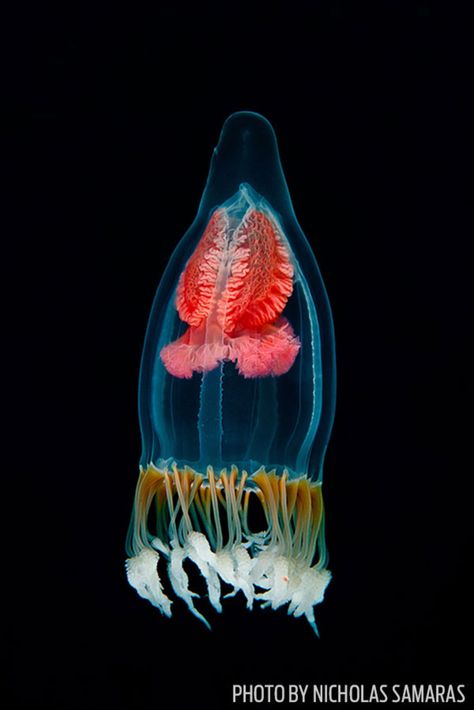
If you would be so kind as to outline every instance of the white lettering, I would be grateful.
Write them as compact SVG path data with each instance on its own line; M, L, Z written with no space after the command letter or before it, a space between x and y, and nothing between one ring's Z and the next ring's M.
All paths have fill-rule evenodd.
M348 703L352 704L367 703L414 703L421 704L429 702L436 703L466 703L465 684L450 685L438 684L434 685L412 684L377 685L349 684L321 684L312 686L312 702L337 704ZM286 702L294 704L305 703L310 686L299 684L247 684L232 684L232 703L282 703Z
M431 701L429 702L434 702L435 700L435 693L433 687L434 686L428 685L427 689L427 693L424 699L424 702Z
M354 702L355 703L359 702L360 699L361 701L361 690L359 686L355 685L351 685L349 688L349 696L350 702ZM364 698L362 696L362 702L364 702Z
M313 703L319 702L323 702L323 701L325 686L321 686L313 685Z
M285 701L285 689L283 685L276 685L274 688L274 698L275 702L280 703Z
M294 703L298 702L299 698L298 697L298 686L291 683L288 687L288 700L290 703Z
M301 686L303 685L299 685L299 689L301 696L301 702L306 702L306 696L309 686L307 685Z

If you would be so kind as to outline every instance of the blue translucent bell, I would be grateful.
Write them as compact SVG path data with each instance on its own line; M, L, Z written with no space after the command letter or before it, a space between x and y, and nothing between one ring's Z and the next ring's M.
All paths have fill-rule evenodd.
M335 365L333 325L328 300L313 252L297 222L281 166L273 128L261 115L242 111L227 118L211 162L209 176L195 220L174 251L160 283L149 320L142 359L139 389L139 410L143 450L128 543L127 575L131 584L166 615L171 615L171 601L165 594L156 568L161 554L166 560L173 590L205 624L182 563L189 558L206 579L210 603L221 612L221 581L244 593L250 609L255 599L275 608L287 603L294 616L305 615L316 631L313 606L322 600L330 575L326 567L321 483L323 462L334 416L335 396ZM259 508L265 529L253 529L254 508Z

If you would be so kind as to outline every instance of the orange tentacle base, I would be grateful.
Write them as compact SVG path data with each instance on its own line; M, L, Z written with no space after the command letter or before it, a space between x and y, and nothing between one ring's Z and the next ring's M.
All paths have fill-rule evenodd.
M275 608L289 602L289 612L296 616L305 615L316 631L313 606L321 600L331 575L325 568L326 560L323 525L324 513L321 486L304 476L290 480L287 470L280 476L274 471L267 472L263 467L251 476L233 466L216 474L210 465L204 475L188 467L179 470L175 463L169 468L159 469L151 465L141 471L136 494L130 553L127 568L130 584L167 614L171 614L171 601L165 596L156 570L160 552L167 558L170 581L176 594L184 599L193 613L207 623L194 604L194 594L188 589L189 581L182 562L189 557L207 581L209 599L215 608L221 612L220 592L221 580L232 585L235 593L243 591L250 609L255 598ZM259 505L266 528L255 532L250 529L249 507ZM317 552L320 557L313 566Z

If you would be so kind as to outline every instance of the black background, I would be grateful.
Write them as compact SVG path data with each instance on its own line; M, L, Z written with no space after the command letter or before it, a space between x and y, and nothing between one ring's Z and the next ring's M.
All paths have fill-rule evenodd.
M5 370L5 385L13 390L9 419L15 427L5 446L13 455L5 477L19 484L4 505L12 520L4 538L5 586L12 594L7 610L6 706L28 708L181 708L230 707L232 683L467 683L469 678L467 559L471 534L470 459L461 455L471 371L461 363L469 334L466 177L468 22L458 7L420 1L408 3L301 2L167 5L152 12L112 7L25 10L11 24L13 40L6 62L8 177L14 211L13 231L4 263L7 268L6 322L11 323L12 367ZM173 620L166 620L128 586L124 572L124 540L131 509L140 451L136 396L141 347L153 295L171 252L194 218L222 123L231 112L244 109L262 112L274 126L296 214L315 251L331 300L337 340L338 392L336 419L325 467L327 536L333 580L316 615L322 638L318 641L305 621L288 618L283 610L246 612L242 597L226 601L223 615L209 613L211 634L176 601Z

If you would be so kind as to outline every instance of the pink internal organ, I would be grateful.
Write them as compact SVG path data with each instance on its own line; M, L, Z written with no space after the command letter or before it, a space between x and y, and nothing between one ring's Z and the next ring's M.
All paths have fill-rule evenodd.
M247 378L283 374L291 368L300 348L300 343L288 321L280 316L293 289L293 269L287 247L276 225L261 211L249 210L238 226L232 230L226 210L220 209L214 213L199 243L181 275L177 291L176 306L181 319L190 326L182 337L162 349L161 358L169 373L179 378L190 378L194 372L205 372L214 369L223 361L234 361L240 374Z

